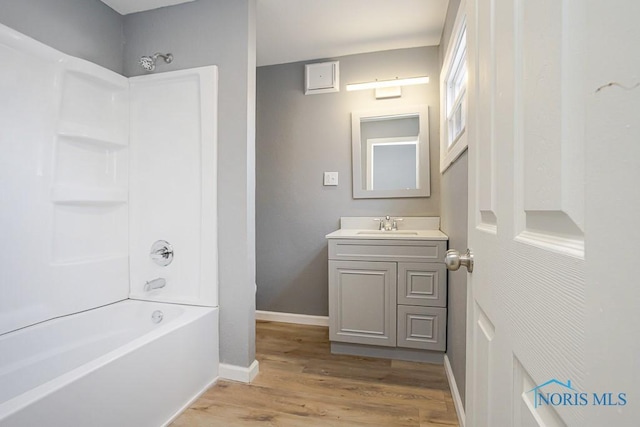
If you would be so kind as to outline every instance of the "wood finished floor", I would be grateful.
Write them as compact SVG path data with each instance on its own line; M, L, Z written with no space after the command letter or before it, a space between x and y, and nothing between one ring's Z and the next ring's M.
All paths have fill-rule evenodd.
M250 385L222 380L211 388L173 423L171 427L247 426L414 426L418 427L437 426L459 426L443 366L427 364L331 354L327 327L310 326L258 321L257 325L256 357L260 364L260 373Z

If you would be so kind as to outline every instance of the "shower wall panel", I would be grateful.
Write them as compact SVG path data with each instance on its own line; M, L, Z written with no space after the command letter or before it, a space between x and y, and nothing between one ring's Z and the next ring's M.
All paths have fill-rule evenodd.
M131 298L168 302L212 306L218 306L217 223L217 152L217 67L209 66L194 69L149 75L130 78L130 118L131 182L130 225ZM167 266L159 266L150 257L151 245L158 240L165 240L173 246L174 260ZM166 287L145 291L145 283L158 278L166 279Z
M0 71L0 194L2 206L0 215L0 334L45 320L126 299L129 291L128 266L128 79L89 62L68 56L4 26L0 26L0 56L4 59Z

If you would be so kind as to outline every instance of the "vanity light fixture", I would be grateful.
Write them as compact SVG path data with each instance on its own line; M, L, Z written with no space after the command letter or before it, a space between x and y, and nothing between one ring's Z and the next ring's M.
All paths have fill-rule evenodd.
M425 76L418 77L406 78L401 79L397 78L396 79L376 81L363 83L347 84L345 89L348 91L362 90L384 88L405 86L412 85L425 84L429 83L429 77Z
M347 91L375 89L375 98L378 99L394 98L401 97L402 95L401 87L409 85L427 84L429 81L429 77L425 76L417 77L398 79L386 80L362 83L349 84L345 87Z

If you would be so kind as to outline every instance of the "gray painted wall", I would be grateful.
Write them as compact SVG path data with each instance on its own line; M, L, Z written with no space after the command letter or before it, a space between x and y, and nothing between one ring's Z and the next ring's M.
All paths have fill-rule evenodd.
M442 194L441 203L441 228L449 237L449 247L463 252L468 247L467 232L468 206L468 156L466 151L444 173L441 178L441 190ZM448 272L448 314L447 353L463 404L465 397L466 353L466 312L467 272L461 269L455 272ZM440 50L440 59L444 58L459 5L461 0L450 0Z
M124 53L124 72L128 77L143 73L136 61L139 57L159 51L174 53L174 63L158 65L158 71L168 71L210 65L219 65L218 191L220 314L220 362L247 367L255 360L255 133L255 0L199 0L195 2L124 16L124 31L127 42Z
M468 202L467 198L468 188L468 156L466 151L445 172L441 177L442 199L441 230L449 236L449 247L463 252L468 247L467 240L467 234ZM454 272L448 272L448 308L447 353L458 388L464 404L465 390L466 358L466 329L467 275L466 270L462 269Z
M337 229L340 216L374 216L378 215L413 216L440 215L439 146L439 95L438 86L440 66L437 47L422 47L346 56L332 59L340 61L340 92L315 95L303 95L305 62L258 67L257 116L257 181L256 198L257 220L257 308L261 310L318 315L328 315L327 245L325 235ZM351 172L351 111L415 104L429 104L431 172L431 197L398 199L353 199ZM375 101L374 90L346 92L345 84L382 79L426 75L432 79L429 85L403 87L402 98ZM323 187L323 171L339 171L339 187Z
M450 41L451 35L460 4L460 0L449 0L449 3L444 25L443 29L443 33L441 39L441 43L439 47L440 53L441 63L444 59L444 56L448 47Z
M98 0L6 0L0 2L0 22L18 31L67 54L88 60L122 74L124 37L123 36L123 17Z

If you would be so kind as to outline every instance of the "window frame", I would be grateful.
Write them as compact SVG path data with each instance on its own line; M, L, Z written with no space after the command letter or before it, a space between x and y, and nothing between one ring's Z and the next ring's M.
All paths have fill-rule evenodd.
M460 66L459 58L461 45L467 30L466 2L462 0L460 4L452 31L449 44L444 59L440 75L441 133L440 142L440 170L443 174L468 147L467 135L468 119L468 81L469 77L468 56L469 48L466 37L464 45L464 65L466 69L466 75L467 83L457 96L453 103L453 109L449 109L451 94L450 86L456 76L459 76ZM451 139L450 116L458 110L458 105L460 109L461 119L464 123L461 130Z

